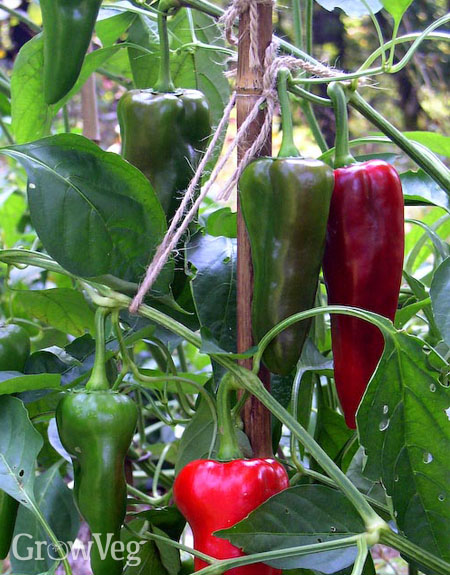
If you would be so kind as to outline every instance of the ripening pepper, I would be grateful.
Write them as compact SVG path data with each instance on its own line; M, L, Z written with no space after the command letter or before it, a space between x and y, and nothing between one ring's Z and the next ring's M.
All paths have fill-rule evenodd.
M145 90L132 90L124 94L119 102L117 111L121 132L123 157L143 172L151 183L159 198L168 220L172 219L182 199L183 193L187 188L202 154L206 147L211 130L209 108L206 98L200 91L189 89L163 93L147 89Z
M123 560L113 558L111 546L120 540L120 530L126 514L126 482L124 470L124 461L131 442L137 419L137 409L135 404L128 396L107 390L71 393L64 396L57 406L56 419L59 434L62 444L72 458L74 470L74 495L79 511L88 524L92 535L98 534L102 547L109 549L105 557L101 558L101 549L94 538L91 553L91 565L94 575L121 575L123 567Z
M0 371L16 371L23 372L26 361L30 353L30 340L26 330L20 326L13 324L9 324L0 327ZM3 560L8 554L12 540L19 504L17 500L13 498L2 490L0 490L0 560Z
M377 313L394 321L402 275L404 248L404 206L401 182L396 170L389 164L378 159L356 164L348 152L348 132L346 137L346 119L337 109L341 122L337 121L335 186L332 197L323 266L329 304L336 304L356 307ZM331 315L331 328L335 384L347 424L351 429L356 427L355 415L368 383L384 350L384 339L378 328L371 324L355 317L340 315ZM333 98L339 98L342 94L333 92L337 89L332 85L328 91Z
M283 95L279 82L280 102L282 106L283 140L278 158L264 157L256 159L245 168L239 183L240 202L250 242L254 276L252 308L252 327L255 343L259 343L262 337L277 324L291 315L313 307L325 242L326 227L334 178L332 169L321 161L300 157L292 139L292 123L287 95ZM310 327L310 321L302 321L284 330L271 341L263 356L264 363L271 372L286 376L293 370L299 358Z
M83 63L85 55L88 49L102 0L40 0L43 25L44 55L44 97L47 104L55 104L69 92L78 79Z
M177 476L174 485L174 498L178 507L189 523L193 532L195 549L218 559L224 559L243 556L243 552L228 541L212 535L215 531L230 527L241 520L270 497L287 488L289 484L286 472L281 464L271 459L238 459L227 462L209 460L195 460L186 465ZM261 563L226 570L226 575L281 575L280 570ZM195 557L195 572L207 566L207 562Z

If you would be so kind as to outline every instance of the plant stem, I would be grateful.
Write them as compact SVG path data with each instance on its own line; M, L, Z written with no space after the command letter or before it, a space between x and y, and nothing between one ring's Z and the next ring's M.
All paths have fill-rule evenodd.
M107 378L105 366L106 357L105 356L105 321L107 316L111 310L106 308L98 307L95 314L95 357L91 375L86 385L86 389L90 391L99 391L108 390L110 386Z
M419 147L413 142L406 137L371 106L365 101L359 93L355 91L350 98L349 103L365 117L385 134L434 180L448 193L450 193L450 172L446 166L435 156L425 148Z
M300 106L303 112L308 123L314 138L322 153L328 150L328 146L321 130L315 114L310 101L302 98Z
M305 32L306 30L305 39L305 50L308 54L312 56L313 48L313 11L314 7L313 0L306 0L305 23Z
M231 394L234 388L233 381L230 382L230 377L227 373L222 379L219 386L217 398L219 441L218 459L221 461L229 461L235 459L241 459L243 456L238 444L237 438L232 417Z
M70 128L70 120L69 118L68 107L66 103L63 107L62 113L63 113L64 130L66 133L70 133L71 129Z
M301 0L292 0L293 19L294 39L294 44L302 50L304 46L303 30L302 21L302 17Z
M324 98L316 95L306 90L299 85L292 83L297 81L295 80L290 82L289 91L293 94L302 98L308 102L322 106L328 107L332 106L332 102L328 98Z
M170 51L168 34L167 23L167 14L160 12L158 14L158 29L160 41L160 64L159 77L154 89L156 91L165 93L174 92L174 86L172 82L170 70Z
M288 92L287 88L287 84L290 73L288 69L282 68L278 74L277 84L278 96L281 110L282 130L282 141L278 156L280 158L299 157L300 155L298 150L295 145L293 135L293 125Z
M38 507L35 505L34 501L28 501L34 513L37 517L42 527L49 537L54 547L57 551L63 565L64 569L66 575L72 575L72 571L68 559L65 554L65 550L62 548L61 544L56 536Z
M342 85L336 82L329 84L327 92L333 102L336 126L335 145L335 158L334 165L335 169L347 166L356 162L355 158L350 154L349 147L348 111L346 94Z
M340 539L314 544L293 547L258 553L230 559L222 560L217 560L214 564L197 571L198 575L218 575L235 568L258 562L263 562L278 559L292 557L296 557L355 546L360 538L365 534L359 534Z
M395 45L396 47L395 41L398 33L400 22L400 18L399 20L395 22L393 32L392 42L388 63L387 62L388 70L392 68L394 59L395 51Z
M450 572L450 564L430 553L424 549L411 542L404 537L396 533L389 529L380 529L380 543L381 543L398 550L411 560L429 568L437 575L448 575Z

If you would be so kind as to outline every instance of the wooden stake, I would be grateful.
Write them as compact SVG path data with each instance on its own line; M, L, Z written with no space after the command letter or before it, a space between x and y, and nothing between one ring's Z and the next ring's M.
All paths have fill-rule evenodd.
M238 199L238 245L237 268L237 323L238 339L237 344L238 352L245 351L253 346L251 317L251 303L253 287L253 277L250 248L249 242ZM239 26L238 64L236 88L237 92L237 127L239 128L260 96L264 69L257 71L251 69L249 65L249 49L250 43L249 24L249 12L241 15ZM271 424L270 414L267 410L259 401L252 397L247 403L244 410L244 423L245 431L249 438L255 457L272 457ZM258 7L259 55L260 62L264 62L265 51L272 39L272 5L260 3ZM258 135L264 120L265 114L262 110L257 118L249 128L246 139L238 151L239 160ZM263 367L259 375L266 387L270 389L270 373ZM262 149L259 155L271 155L271 135ZM244 360L242 364L251 369L251 360Z
M100 132L100 126L98 116L97 98L96 93L95 76L93 73L86 81L82 88L81 95L82 106L81 104L82 113L83 131L83 136L99 144L101 139ZM92 49L90 46L89 53Z

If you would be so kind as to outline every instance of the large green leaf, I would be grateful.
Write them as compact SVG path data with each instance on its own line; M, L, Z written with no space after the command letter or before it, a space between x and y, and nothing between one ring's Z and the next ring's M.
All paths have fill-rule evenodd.
M16 293L16 297L18 301L27 311L32 316L63 332L76 336L82 336L86 330L94 332L94 312L88 305L82 294L77 290L65 288L54 288L46 290L22 290Z
M43 137L49 134L52 120L60 108L80 90L87 79L97 68L101 66L120 49L120 45L111 46L94 51L86 56L80 75L74 87L60 102L50 106L44 101L43 70L43 42L42 35L37 35L22 47L15 61L11 80L12 128L16 141L20 144L32 141Z
M450 346L450 316L449 312L450 306L450 257L443 261L436 271L434 275L430 290L433 311L436 324L440 331L445 342Z
M60 476L60 461L37 478L34 491L37 504L60 542L72 543L75 539L79 528L79 515L74 503L73 495ZM14 572L23 574L36 575L51 567L55 562L48 554L49 549L54 558L56 552L46 545L42 551L42 560L37 552L31 554L30 559L20 559L30 556L30 549L36 551L36 547L32 545L32 541L47 541L48 538L34 515L24 507L20 507L15 528L15 535L21 535L17 539L16 553L11 553L11 562Z
M243 550L248 554L331 541L364 532L364 525L356 510L340 492L322 485L300 485L285 490L272 497L255 510L246 518L232 527L215 533L218 537L226 539ZM356 547L348 547L338 550L268 561L270 565L283 569L305 568L331 574L352 564L356 556Z
M435 181L422 170L414 171L410 170L400 175L405 201L408 205L426 205L430 204L444 208L448 212L450 212L450 197Z
M71 134L62 134L24 145L4 148L0 152L18 160L26 169L28 176L28 193L31 216L35 228L47 252L66 269L75 275L85 277L113 276L124 282L138 282L162 238L166 230L165 216L154 191L143 174L116 154L106 152L84 137ZM173 268L169 265L160 276L154 292L167 292Z
M9 396L1 396L0 401L0 488L27 507L35 506L34 486L35 478L35 465L38 454L42 447L43 441L40 435L33 426L29 418L28 413L23 404L19 399Z
M414 542L444 560L450 560L448 529L450 518L450 469L448 465L448 454L450 443L450 388L445 376L449 368L447 363L433 351L424 351L424 342L403 332L398 332L387 340L385 351L375 374L371 380L357 414L358 427L361 441L367 454L366 475L376 481L381 479L392 501L398 526Z
M61 376L55 373L29 374L25 375L17 372L0 372L0 395L12 394L45 389L58 389L61 384Z

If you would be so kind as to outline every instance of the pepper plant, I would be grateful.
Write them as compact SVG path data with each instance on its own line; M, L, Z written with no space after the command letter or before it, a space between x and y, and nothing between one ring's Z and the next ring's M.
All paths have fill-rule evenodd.
M448 56L447 13L411 32L404 20L423 0L291 1L278 20L280 66L249 67L249 45L271 35L268 3L234 3L240 32L236 45L231 29L223 30L224 6L204 0L102 2L42 0L25 11L0 2L0 8L33 37L21 46L13 65L0 73L1 193L0 462L0 558L3 573L35 575L61 573L182 575L189 573L245 575L371 574L382 571L376 555L377 543L396 551L408 573L450 574L450 468L447 455L450 444L450 247L450 182L448 138L436 130L402 131L373 100L375 81L393 91L391 79L415 66L426 46L436 62ZM237 211L208 196L136 311L131 303L174 217L237 86L238 125L244 122L242 102L262 96L261 82L272 71L279 104L273 128L280 153L254 158L244 169L238 187ZM312 33L314 19L335 7L348 27L358 18L373 25L373 51L361 41L354 69L342 71L320 62ZM121 135L121 149L86 138L106 108ZM201 185L209 180L226 138L222 135L210 150ZM259 120L274 106L274 90L265 93ZM239 145L240 155L258 138L254 128ZM249 292L242 291L242 268L253 281ZM265 420L256 419L254 406L264 407ZM270 441L252 443L256 430ZM334 117L333 135L323 118ZM251 313L236 313L243 300ZM98 102L91 81L96 77Z

